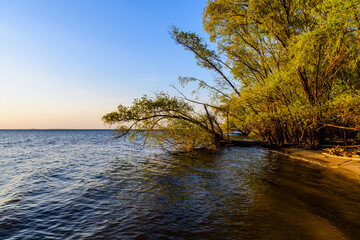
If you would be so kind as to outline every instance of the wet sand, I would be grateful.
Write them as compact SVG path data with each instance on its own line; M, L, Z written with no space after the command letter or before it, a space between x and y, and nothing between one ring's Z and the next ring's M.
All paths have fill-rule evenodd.
M341 175L346 177L360 182L360 158L339 157L330 155L320 150L309 150L301 148L285 148L278 150L273 150L290 156L296 158L315 164L319 164L327 167L333 171Z

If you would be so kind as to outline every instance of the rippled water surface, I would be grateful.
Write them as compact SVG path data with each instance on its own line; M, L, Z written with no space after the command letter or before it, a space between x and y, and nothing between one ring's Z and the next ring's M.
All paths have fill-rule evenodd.
M360 239L360 185L333 174L327 167L305 163L262 148L227 148L215 155L170 155L148 148L139 150L136 143L113 139L112 131L1 130L0 135L0 239Z

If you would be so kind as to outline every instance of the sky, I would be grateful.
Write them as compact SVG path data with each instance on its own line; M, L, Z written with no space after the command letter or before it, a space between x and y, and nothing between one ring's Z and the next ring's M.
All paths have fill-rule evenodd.
M203 79L209 78L210 74L197 66L193 55L174 42L169 35L169 26L174 25L183 30L196 32L204 37L208 36L202 29L202 13L207 1L205 0L65 0L0 0L0 129L95 129L110 128L102 123L101 116L115 110L120 103L129 106L134 98L138 98L145 94L150 95L163 90L172 94L176 92L169 86L176 85L179 76L191 76ZM191 92L186 88L185 93Z

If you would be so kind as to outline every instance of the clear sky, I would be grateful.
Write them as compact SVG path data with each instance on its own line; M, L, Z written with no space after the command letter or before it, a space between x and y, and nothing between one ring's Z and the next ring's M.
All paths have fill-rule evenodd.
M204 79L209 77L208 73L197 66L193 56L174 43L168 34L169 26L173 24L184 30L195 31L206 37L202 29L202 13L207 0L43 0L0 0L0 129L24 129L73 128L90 129L106 128L101 121L101 116L115 109L118 104L130 105L133 98L163 90L175 93L169 85L176 84L179 76L192 76Z

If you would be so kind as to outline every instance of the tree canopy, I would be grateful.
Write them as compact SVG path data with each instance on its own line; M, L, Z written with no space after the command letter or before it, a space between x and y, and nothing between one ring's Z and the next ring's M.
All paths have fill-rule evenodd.
M186 50L193 53L199 66L213 71L215 77L213 81L205 81L190 77L179 77L180 83L185 86L188 82L196 82L200 87L212 93L211 103L199 103L184 97L171 97L163 93L159 94L154 98L145 97L135 101L131 108L119 106L118 111L104 116L103 120L110 124L120 124L120 129L129 129L129 121L138 128L163 130L148 134L154 143L166 142L176 146L186 146L183 150L189 150L199 146L215 150L224 137L223 132L227 132L231 129L237 129L256 135L263 141L271 145L295 145L315 148L324 143L342 139L346 144L348 138L360 138L360 29L360 4L358 0L242 0L209 0L204 10L203 21L204 30L209 34L209 40L217 44L217 51L210 49L205 40L195 33L182 31L175 27L171 27L171 37ZM194 111L193 103L200 104L205 108L202 112ZM190 139L197 144L183 143Z
M170 150L184 152L192 151L196 149L205 148L212 151L216 151L219 147L219 143L223 138L223 134L217 117L209 111L206 105L203 105L206 113L200 113L194 110L193 106L183 100L176 97L172 97L162 92L153 97L144 96L140 99L135 99L131 107L127 107L119 105L117 111L108 114L103 117L104 121L109 124L116 124L121 123L118 127L119 137L130 135L130 139L137 137L143 138L146 144L159 146L166 150ZM135 131L140 129L145 131Z

